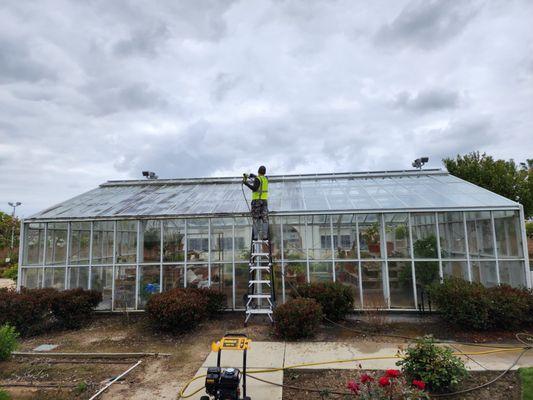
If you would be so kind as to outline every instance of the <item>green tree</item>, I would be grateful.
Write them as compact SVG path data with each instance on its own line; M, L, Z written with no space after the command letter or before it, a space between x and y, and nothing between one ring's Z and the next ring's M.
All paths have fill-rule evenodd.
M528 159L524 162L518 164L513 160L496 160L492 157L478 152L473 152L463 156L459 155L455 158L444 158L443 162L448 171L453 175L489 190L517 202L523 205L526 218L533 216L533 159Z
M14 234L14 248L15 250L11 255L9 250L4 253L9 254L13 262L17 262L17 249L19 244L20 222L19 218L14 218L10 215L0 211L0 251L6 249L11 249L11 240L13 232ZM0 264L2 264L4 260L0 260Z

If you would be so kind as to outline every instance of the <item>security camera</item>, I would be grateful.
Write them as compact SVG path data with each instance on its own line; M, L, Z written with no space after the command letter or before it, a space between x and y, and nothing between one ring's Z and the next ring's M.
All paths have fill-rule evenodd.
M412 166L421 170L423 165L425 165L429 160L429 158L427 157L422 157L417 159L412 162Z

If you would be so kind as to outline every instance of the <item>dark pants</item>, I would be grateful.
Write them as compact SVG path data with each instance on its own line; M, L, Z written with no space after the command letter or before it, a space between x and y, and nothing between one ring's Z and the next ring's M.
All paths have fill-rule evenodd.
M253 231L252 235L254 240L260 238L264 240L268 239L268 206L266 200L252 200L251 205L251 211L253 222Z

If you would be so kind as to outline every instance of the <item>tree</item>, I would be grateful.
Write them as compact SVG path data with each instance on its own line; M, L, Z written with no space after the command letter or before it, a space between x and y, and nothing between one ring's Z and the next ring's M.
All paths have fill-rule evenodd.
M13 245L14 249L17 249L19 244L20 222L17 218L14 218L10 215L0 211L0 254L10 254L11 244L12 235L14 235L14 241ZM10 256L13 262L16 262L17 254L16 250ZM4 260L0 259L0 264L2 264Z
M477 152L473 152L463 156L459 155L455 158L444 158L443 162L448 171L453 175L489 190L517 202L523 205L526 218L533 217L533 159L529 159L517 165L514 160L494 160L493 157Z

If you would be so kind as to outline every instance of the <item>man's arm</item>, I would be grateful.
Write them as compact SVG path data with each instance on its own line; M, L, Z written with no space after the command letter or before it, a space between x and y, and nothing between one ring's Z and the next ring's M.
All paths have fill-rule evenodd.
M250 174L248 178L249 179L243 179L243 183L250 189L255 192L256 191L259 189L260 183L259 179L254 175L252 174ZM251 181L252 183L249 182Z

